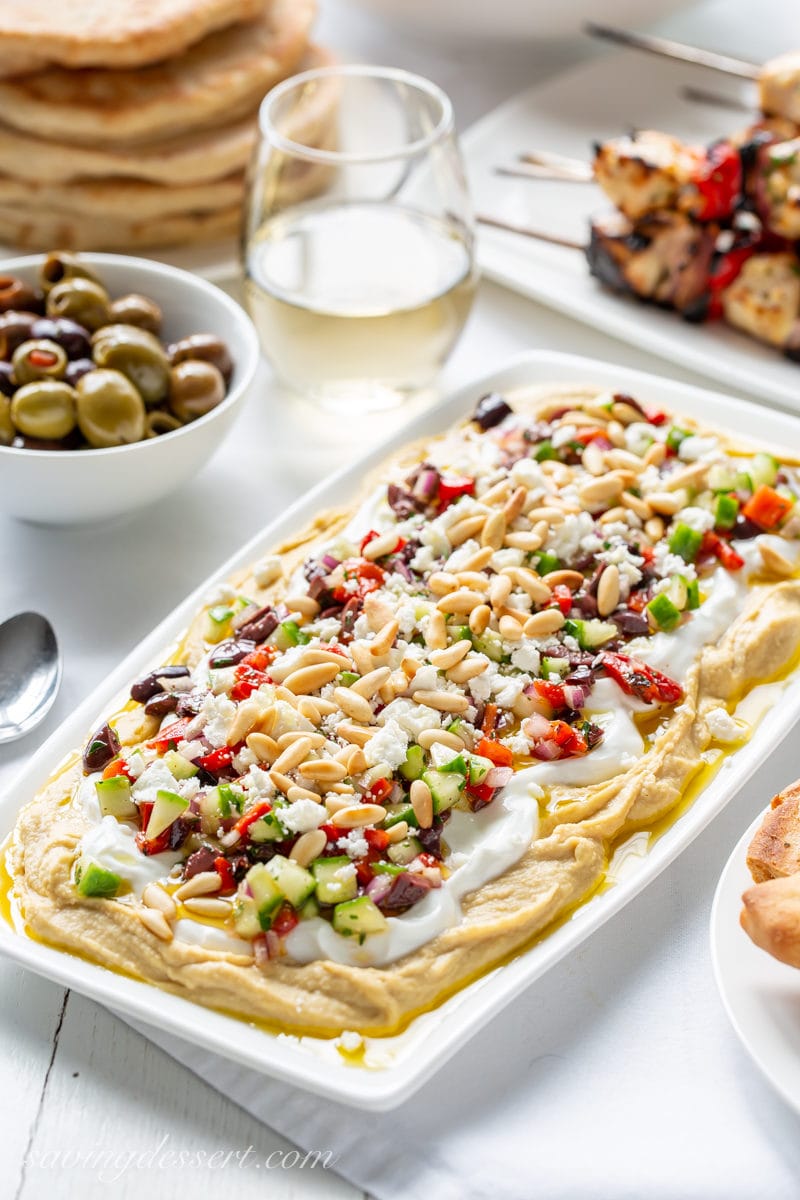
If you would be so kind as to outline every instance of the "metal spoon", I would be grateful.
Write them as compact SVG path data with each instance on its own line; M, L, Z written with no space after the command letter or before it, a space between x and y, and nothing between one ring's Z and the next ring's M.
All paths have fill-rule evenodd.
M20 613L0 624L0 743L14 740L28 733L42 721L54 702L61 680L61 658L53 628L46 618L34 612Z

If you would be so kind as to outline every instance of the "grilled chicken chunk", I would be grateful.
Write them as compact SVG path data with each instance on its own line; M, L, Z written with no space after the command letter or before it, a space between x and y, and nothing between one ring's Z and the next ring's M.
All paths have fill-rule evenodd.
M645 130L630 136L610 139L597 146L593 167L596 181L617 208L633 221L657 210L682 208L689 201L694 190L692 180L697 165L695 153L678 139L659 131Z
M665 212L633 224L618 212L593 220L587 258L591 273L614 291L635 295L642 299L681 311L691 306L705 292L718 229L715 225L698 225L678 212Z
M797 322L800 315L800 265L795 255L787 252L758 254L747 260L734 282L721 293L724 320L760 340L784 349L790 346L796 338Z
M760 105L765 114L781 116L800 123L800 52L791 52L768 61L762 69L759 81Z
M800 239L800 136L790 140L762 146L758 152L756 169L752 172L752 186L756 207L766 226L774 233L792 240Z

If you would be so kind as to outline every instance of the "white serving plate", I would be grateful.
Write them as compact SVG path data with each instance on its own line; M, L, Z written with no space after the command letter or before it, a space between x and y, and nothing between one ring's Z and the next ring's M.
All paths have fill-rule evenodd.
M746 864L747 848L765 815L763 811L745 832L735 848L720 878L713 903L710 926L712 960L717 985L728 1016L743 1045L770 1083L790 1106L800 1114L800 971L777 960L756 946L739 925L742 892L754 884Z
M785 694L770 715L769 729L758 729L749 743L732 756L693 805L641 858L629 864L623 881L590 901L548 938L456 994L434 1011L420 1016L395 1038L367 1040L367 1070L346 1064L332 1041L272 1034L22 936L0 921L0 951L38 973L81 992L131 1017L200 1044L203 1048L340 1102L379 1111L394 1108L420 1087L455 1051L463 1051L470 1036L622 907L678 855L723 807L800 717L800 675L787 683ZM548 383L585 383L632 392L649 403L679 411L772 445L796 445L800 426L794 418L721 395L602 362L536 350L515 359L503 369L477 380L420 417L358 462L319 485L251 541L188 598L112 672L37 753L0 801L0 842L10 833L22 798L30 797L59 763L126 696L131 679L159 664L164 648L180 636L211 587L308 522L319 509L351 501L366 473L404 442L438 432L469 414L482 393Z
M610 203L594 184L521 180L496 175L496 166L513 164L520 152L544 149L588 161L593 141L626 132L632 127L661 129L701 144L747 125L752 118L745 112L692 103L680 97L680 86L688 84L754 102L755 87L699 68L630 50L609 52L516 96L473 125L461 138L476 212L585 243L590 214L610 209ZM792 363L776 351L718 322L692 326L674 313L610 293L591 277L582 252L479 226L478 258L483 271L492 279L594 327L744 393L750 393L792 411L800 412L800 364ZM722 3L704 6L684 25L673 20L663 26L676 36L757 60L796 46L800 40L795 7L772 0L765 0L758 31L738 4L736 21L724 18L732 6ZM752 32L752 44L736 45L737 31L740 39ZM767 29L769 50L764 49L763 27Z

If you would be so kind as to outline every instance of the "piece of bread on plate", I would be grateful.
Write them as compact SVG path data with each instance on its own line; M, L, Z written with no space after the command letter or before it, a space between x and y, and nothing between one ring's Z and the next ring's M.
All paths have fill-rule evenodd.
M781 961L800 968L800 780L789 786L773 798L772 805L748 848L747 865L756 884L743 894L743 907L740 919L742 927L754 943Z

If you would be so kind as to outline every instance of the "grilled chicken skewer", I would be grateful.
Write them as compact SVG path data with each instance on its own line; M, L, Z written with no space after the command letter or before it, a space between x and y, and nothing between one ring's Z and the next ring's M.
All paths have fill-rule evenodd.
M668 39L623 30L589 21L583 28L591 36L658 55L706 67L726 74L756 82L759 90L759 107L768 116L781 116L800 123L800 52L791 52L772 59L761 65L672 41Z
M800 361L800 266L796 255L790 251L768 252L761 249L760 234L746 227L724 229L714 223L699 223L678 212L663 212L634 223L618 211L592 220L588 245L484 216L477 217L482 224L584 252L591 273L607 288L680 313L685 319L695 322L722 317L730 325L781 350L794 361Z

